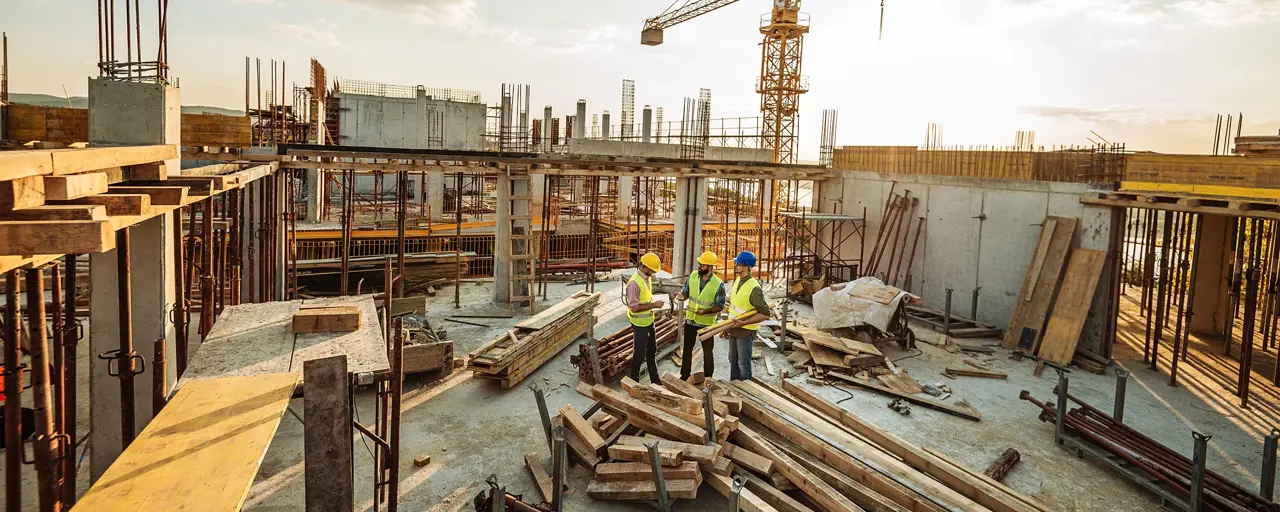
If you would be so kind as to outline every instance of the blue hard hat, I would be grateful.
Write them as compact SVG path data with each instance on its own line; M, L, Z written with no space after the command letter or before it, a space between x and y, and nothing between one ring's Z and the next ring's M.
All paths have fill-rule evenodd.
M743 265L749 267L754 267L757 263L757 259L755 254L749 251L742 251L734 260L735 264Z

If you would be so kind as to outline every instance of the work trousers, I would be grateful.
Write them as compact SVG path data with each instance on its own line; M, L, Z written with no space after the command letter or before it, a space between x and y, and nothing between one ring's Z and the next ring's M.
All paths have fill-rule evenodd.
M692 353L698 336L698 332L703 326L685 321L683 336L683 349L681 361L681 381L690 378L692 363ZM714 375L714 337L701 342L703 358L704 377L710 379Z
M650 383L660 383L656 360L656 341L655 330L653 326L639 327L633 325L633 352L629 376L633 380L639 382L641 365L647 363Z
M752 377L752 354L756 337L756 333L752 330L747 337L729 337L730 342L729 346L730 380L750 380Z

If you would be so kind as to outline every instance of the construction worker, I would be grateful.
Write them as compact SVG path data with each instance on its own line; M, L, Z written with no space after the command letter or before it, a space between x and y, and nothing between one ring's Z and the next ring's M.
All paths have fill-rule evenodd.
M656 254L646 253L640 259L637 269L626 286L625 295L627 310L627 316L633 326L633 353L629 376L632 380L639 381L641 365L647 362L649 375L651 384L660 382L656 361L656 337L654 327L655 310L662 308L666 304L661 300L653 300L652 285L652 275L659 271L661 266L660 258Z
M751 251L743 251L733 260L734 266L735 278L729 290L729 316L732 321L727 332L729 339L730 380L750 380L752 376L752 354L759 324L769 318L770 311L759 282L752 276L752 270L757 264L757 257Z
M697 339L699 330L715 323L718 315L724 308L726 297L722 281L713 271L720 261L715 253L709 251L696 258L699 265L698 270L690 274L680 293L676 296L676 301L685 301L685 313L686 321L684 325L682 358L680 376L682 380L688 379L691 373L693 347ZM714 371L714 359L713 354L714 338L709 338L702 342L704 376L711 379Z

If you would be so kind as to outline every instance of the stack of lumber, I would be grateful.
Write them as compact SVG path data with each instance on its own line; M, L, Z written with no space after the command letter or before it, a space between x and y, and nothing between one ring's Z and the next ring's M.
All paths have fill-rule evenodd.
M1237 155L1254 156L1280 156L1280 136L1241 136L1235 138L1235 151Z
M1106 252L1072 247L1077 218L1047 217L1015 306L1003 344L1005 347L1036 355L1039 361L1034 374L1041 374L1045 361L1063 365L1071 364L1076 353L1079 339L1090 310L1106 259ZM1091 370L1099 364L1091 364Z
M891 510L933 511L952 510L1011 512L1020 511L1048 511L1044 505L948 458L935 450L911 444L789 381L784 381L784 391L756 381L738 381L717 384L742 399L742 423L730 438L767 460L772 469L796 487L803 497L817 506L811 509L790 507L781 500L791 497L761 479L748 479L748 487L766 504L777 510L826 510L830 511Z
M594 378L594 368L590 355L591 343L595 344L601 368L601 375L606 382L626 373L629 369L634 351L634 335L631 326L627 326L603 338L579 345L579 353L570 357L571 362L578 370L580 379L591 382ZM676 341L678 330L683 326L683 318L659 312L655 321L656 345L659 350Z
M593 319L594 310L601 296L599 292L589 293L579 292L550 308L517 324L514 328L490 341L471 353L468 358L468 368L475 372L475 376L499 381L504 389L511 388L566 347L576 338L587 331Z

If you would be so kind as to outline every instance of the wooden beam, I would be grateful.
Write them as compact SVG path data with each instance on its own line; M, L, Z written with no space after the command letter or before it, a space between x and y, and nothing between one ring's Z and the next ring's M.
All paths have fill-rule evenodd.
M645 501L655 501L657 497L656 483L652 481L618 481L604 482L593 479L589 482L587 493L591 499L600 500ZM682 480L668 480L664 482L667 490L669 499L695 499L700 482L690 479Z
M30 176L12 180L0 182L0 212L5 212L41 206L45 203L45 191L43 178L39 176Z
M114 248L115 232L109 221L0 221L0 256L28 256L40 254L84 254L105 252Z
M739 507L742 512L778 512L778 510L747 488L743 488L740 492L739 497ZM732 481L728 476L714 475L707 475L705 481L710 484L712 488L725 497L730 498L732 491Z
M350 382L345 355L303 361L304 397L304 485L306 509L315 510L353 510L354 486L352 475L354 460L351 440L353 431L350 403Z
M764 445L762 456L771 460L780 473L793 483L818 505L832 512L854 512L862 509L794 460L771 445ZM741 426L739 430L750 431L749 427Z
M815 512L811 509L777 488L755 475L746 474L747 482L747 488L756 494L767 503L768 503L781 512ZM855 508L854 510L860 511L863 509Z
M327 307L306 308L300 309L292 316L292 333L314 333L353 332L359 330L361 323L361 314L359 306L325 306Z
M167 165L161 162L122 167L122 173L125 180L157 180L162 181L167 179L169 175Z
M615 460L647 463L651 463L649 454L647 449L643 447L633 446L625 446L616 444L608 447L608 453L610 458ZM683 451L672 449L665 449L661 448L658 450L659 456L659 463L664 466L673 466L681 464L684 460Z
M525 455L526 466L535 482L543 501L549 503L553 501L553 480L552 480L536 452L530 452Z
M50 150L53 166L53 174L58 175L74 174L114 167L122 167L159 162L178 158L177 148L173 145L149 145L145 146L128 146L59 150Z
M70 200L92 195L108 192L108 177L106 173L97 172L83 174L60 176L47 176L43 178L44 183L46 199L51 200Z
M699 462L705 461L710 462L722 454L722 447L718 445L710 445L686 443L662 439L648 438L626 435L621 435L617 441L617 445L643 447L656 442L660 450L666 449L679 450L682 454L685 460L691 460Z
M785 453L843 494L850 497L860 506L868 510L886 512L942 512L941 508L928 506L930 504L922 504L909 510L880 493L796 448L783 443L773 445ZM887 487L891 487L902 496L912 491L887 480L882 483Z
M981 417L976 410L959 407L910 394L902 393L886 387L836 372L828 372L827 375L860 388L907 401L931 409L974 421L980 421Z
M16 151L0 151L0 181L7 181L32 176L48 175L53 173L53 163L49 151L29 150L20 150Z
M0 220L10 220L14 221L25 220L45 220L49 221L62 220L108 220L105 206L95 205L87 205L83 206L73 205L45 205L37 207L4 213L0 213Z
M182 206L186 204L188 188L183 186L112 186L110 189L111 193L126 194L145 194L150 196L151 205L174 206Z
M654 476L652 465L648 463L632 462L616 462L612 463L603 463L596 466L595 471L595 479L599 481L645 481L652 480ZM697 462L688 461L676 466L662 466L664 480L677 479L692 479L701 482L702 476Z
M118 194L108 193L84 197L75 200L51 202L51 204L80 205L102 205L106 207L108 216L134 216L147 215L151 210L151 204L149 195L131 194Z
M615 409L626 413L629 422L648 432L660 435L678 441L701 444L708 440L708 434L704 429L651 405L634 399L619 392L597 384L591 388L593 398Z
M948 367L943 370L945 374L953 376L964 376L997 379L1007 379L1007 373L1001 372L990 371L968 368Z
M566 426L592 451L599 454L606 448L606 444L603 438L590 425L572 405L565 405L560 409L560 413Z
M768 475L773 471L774 465L771 460L754 452L733 444L724 444L724 456L739 465L761 475Z

